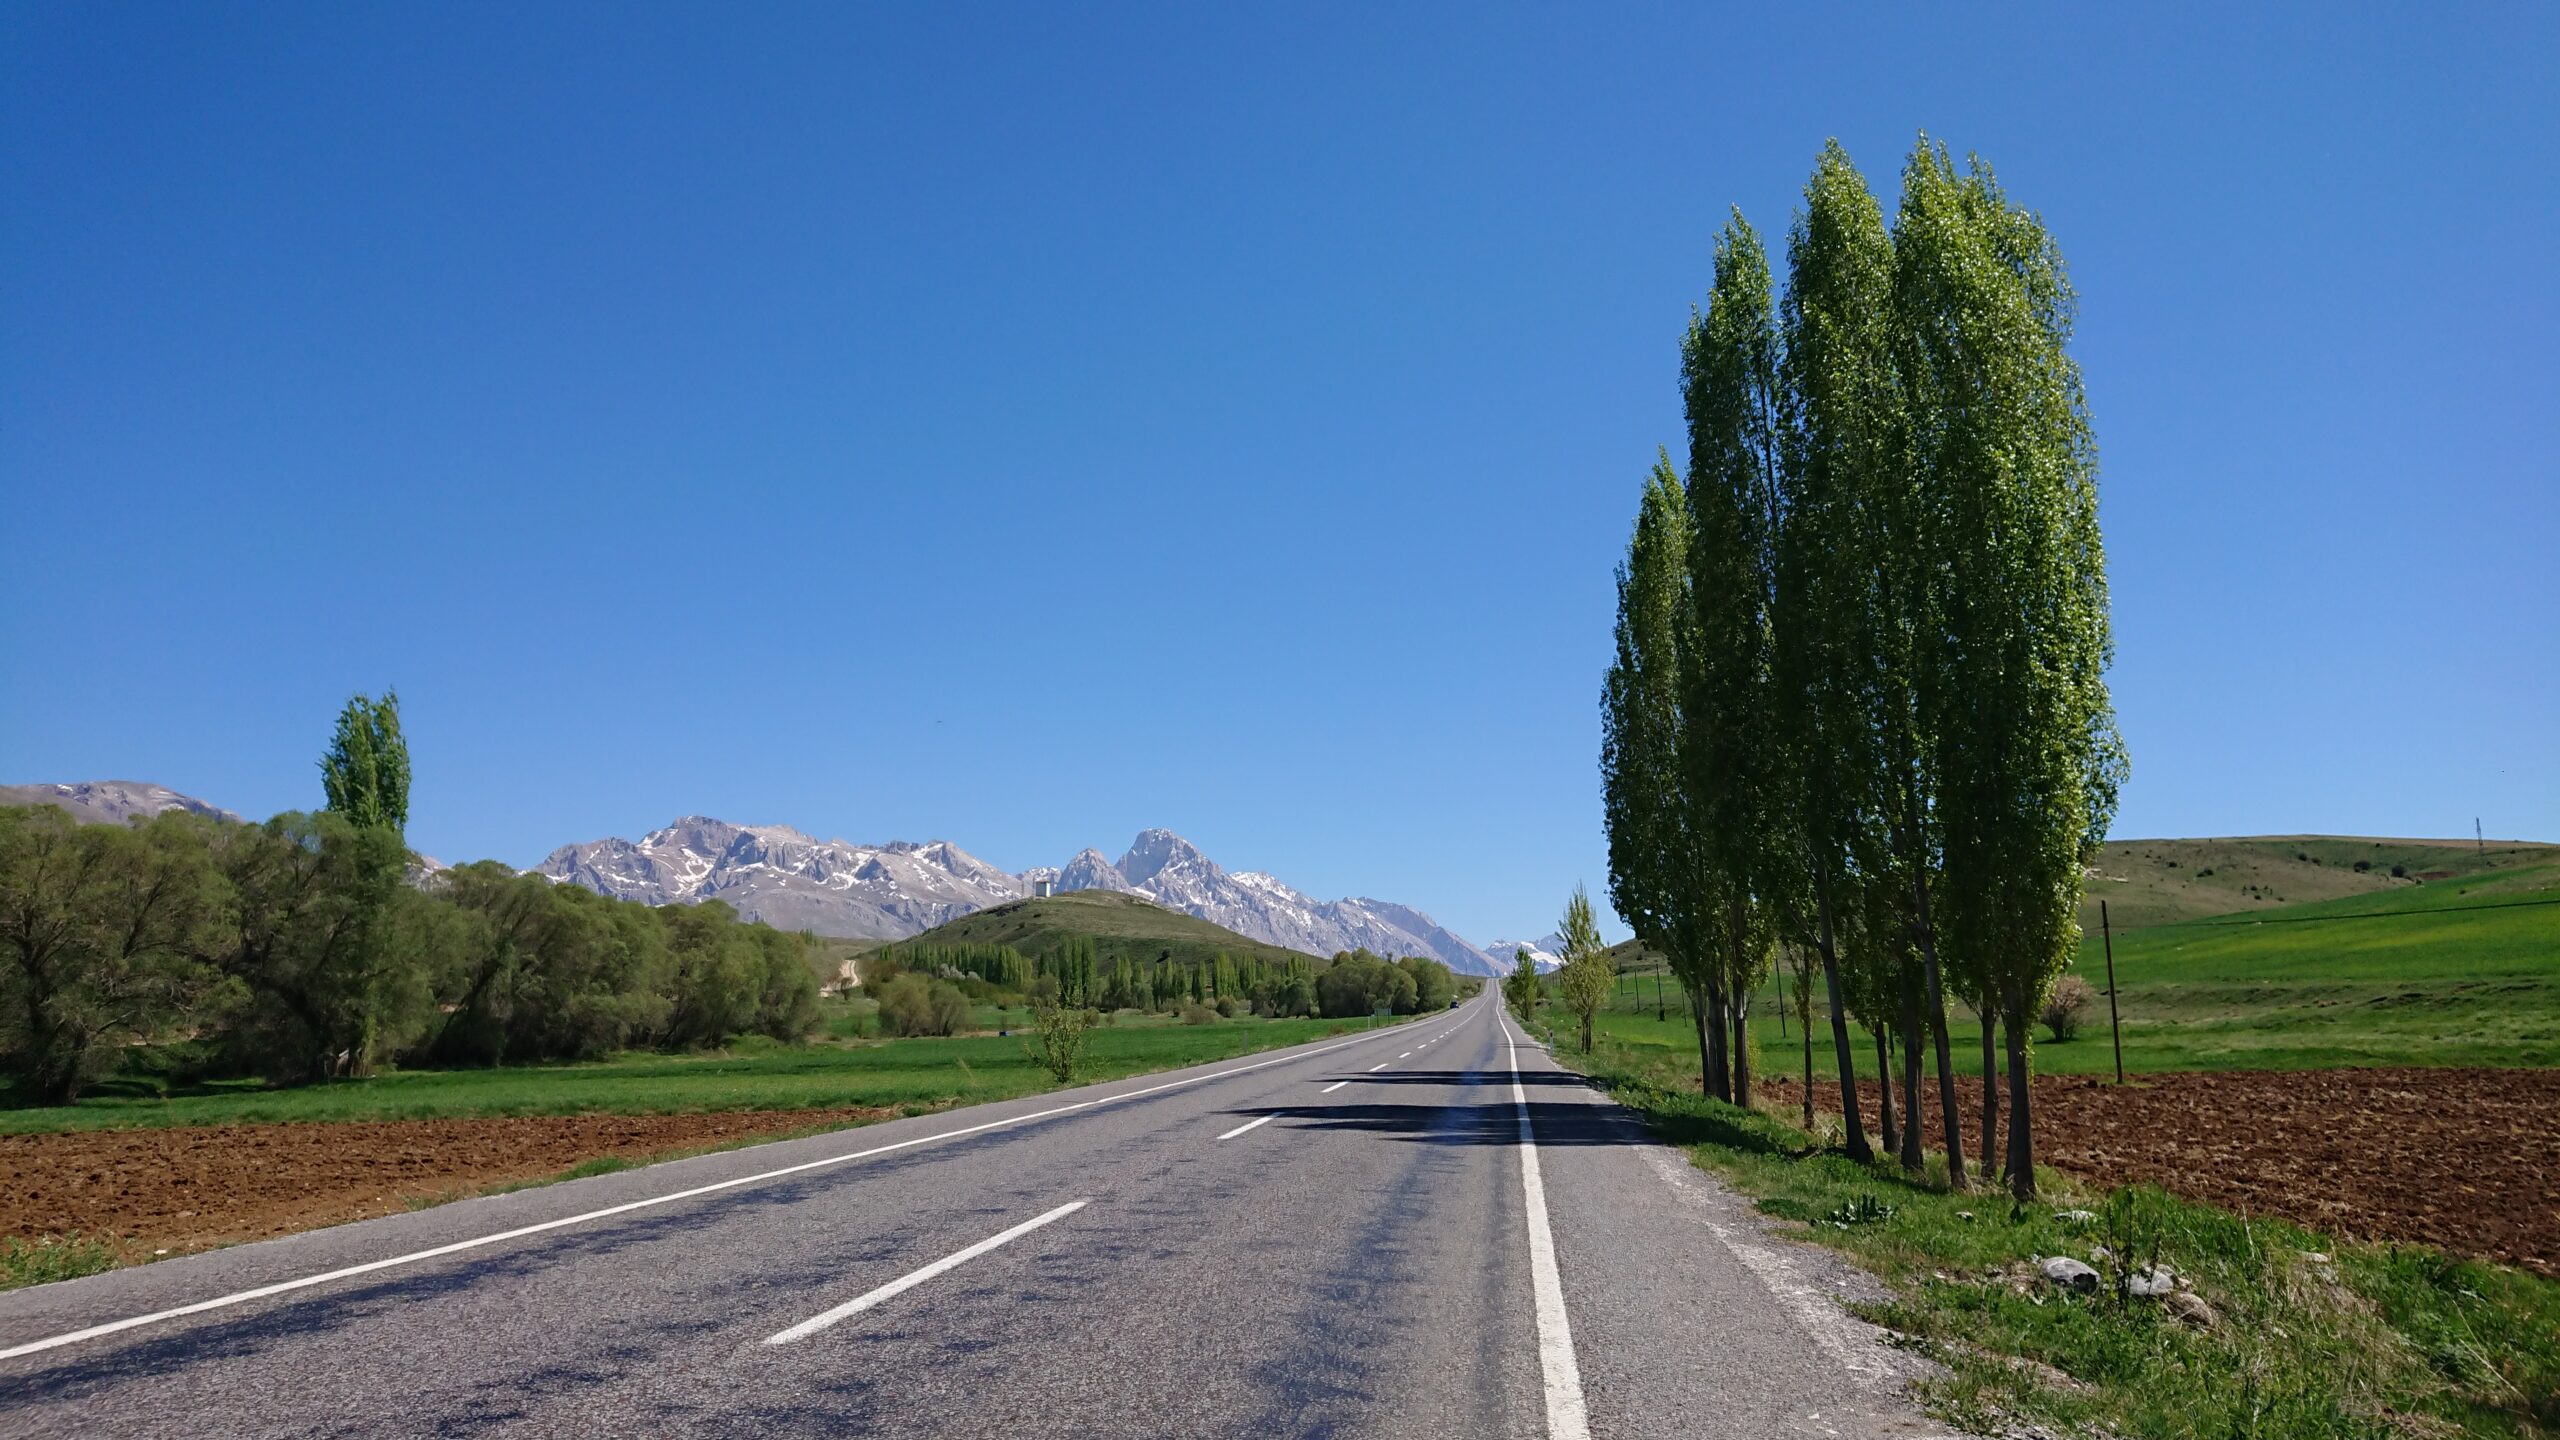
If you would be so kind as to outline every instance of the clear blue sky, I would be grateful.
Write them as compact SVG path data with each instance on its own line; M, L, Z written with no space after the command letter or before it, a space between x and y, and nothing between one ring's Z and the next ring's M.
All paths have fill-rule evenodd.
M1543 6L842 7L10 5L0 31L0 780L145 778L257 815L319 802L314 759L346 694L397 684L416 749L414 844L529 865L553 847L700 812L862 840L945 837L1016 869L1160 824L1323 896L1361 892L1418 904L1473 939L1545 933L1575 879L1605 885L1593 757L1617 558L1653 448L1680 442L1675 346L1727 205L1781 234L1821 141L1836 134L1887 195L1917 129L1985 155L2056 230L2085 298L2079 344L2100 436L2120 657L2112 679L2135 766L2118 835L2317 831L2560 838L2560 11L2548 6L2056 9Z

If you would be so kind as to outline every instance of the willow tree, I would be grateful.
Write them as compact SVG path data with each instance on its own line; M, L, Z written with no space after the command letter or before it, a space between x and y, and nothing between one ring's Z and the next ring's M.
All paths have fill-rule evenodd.
M1705 999L1710 979L1704 967L1715 958L1704 944L1700 858L1683 793L1680 662L1693 616L1689 598L1690 519L1685 488L1667 455L1659 455L1646 483L1627 557L1619 567L1615 653L1603 685L1601 763L1611 902L1646 947L1664 956L1689 994L1699 1047L1702 1084L1711 1094L1729 1071L1723 1065L1722 1027L1710 1027Z
M1691 448L1690 467L1692 647L1682 660L1684 787L1700 861L1699 891L1717 960L1708 1005L1728 1027L1731 1098L1740 1105L1751 1101L1747 1024L1750 993L1769 973L1775 924L1768 893L1781 872L1771 863L1779 770L1771 672L1772 542L1780 496L1780 366L1770 272L1760 238L1736 210L1716 239L1712 296L1706 314L1693 322L1684 345L1684 393Z
M1900 403L1892 338L1893 251L1882 210L1836 140L1823 149L1789 240L1790 281L1784 306L1785 492L1774 535L1774 674L1785 813L1779 836L1802 881L1786 891L1807 898L1792 927L1820 958L1850 1155L1872 1158L1862 1124L1841 967L1842 889L1857 884L1853 856L1873 812L1880 764L1869 716L1875 702L1876 536L1867 522L1869 498L1899 482Z
M2058 250L2037 216L2011 205L1978 158L1963 173L1925 136L1908 163L1896 231L1896 317L1911 469L1932 515L1938 605L1916 667L1915 692L1935 774L1934 831L1943 865L1943 930L1997 996L2009 1057L2008 1183L2022 1201L2035 1195L2028 1059L2032 1015L2076 948L2082 869L2111 817L2124 762L2103 677L2112 650L2095 487L2095 450L2078 369L2066 352L2076 303ZM1949 1087L1950 1169L1960 1162ZM1938 1063L1947 1065L1941 1010Z

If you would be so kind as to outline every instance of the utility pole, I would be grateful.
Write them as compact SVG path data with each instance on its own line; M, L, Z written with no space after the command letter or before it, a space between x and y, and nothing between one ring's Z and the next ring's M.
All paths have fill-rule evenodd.
M2116 1074L2119 1085L2125 1084L2117 993L2117 985L2112 958L2111 926L2106 902L2101 899L2102 937L2106 959L2111 1029L2114 1047Z
M2485 861L2485 840L2479 817L2475 817L2475 844L2481 858Z

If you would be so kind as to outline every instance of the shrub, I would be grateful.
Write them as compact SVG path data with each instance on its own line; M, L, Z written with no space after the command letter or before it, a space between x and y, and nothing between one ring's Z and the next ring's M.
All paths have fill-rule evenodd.
M2359 859L2353 863L2353 870L2357 873L2368 873L2371 868L2371 861L2363 859Z
M2056 985L2040 1011L2039 1020L2049 1031L2056 1042L2066 1042L2075 1038L2087 1013L2094 1005L2096 993L2088 982L2076 976L2064 976Z
M1187 1025L1199 1025L1213 1023L1220 1018L1219 1011L1207 1005L1195 1001L1185 1004L1180 1011L1180 1021Z
M1079 1068L1090 1031L1101 1021L1098 1012L1088 1009L1042 1004L1033 1008L1034 1045L1026 1041L1025 1051L1063 1084L1072 1081Z
M1244 1007L1232 996L1221 995L1215 1003L1216 1013L1222 1018L1233 1018L1244 1011Z
M2393 878L2406 878L2407 872L2405 864L2395 863L2390 868L2390 873Z
M929 981L911 972L902 974L882 988L878 1000L881 1027L886 1033L903 1037L953 1035L966 1025L968 1017L968 999L948 982Z

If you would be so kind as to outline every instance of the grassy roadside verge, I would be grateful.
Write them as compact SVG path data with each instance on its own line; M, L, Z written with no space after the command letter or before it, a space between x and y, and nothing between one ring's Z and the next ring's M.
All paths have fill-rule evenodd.
M1656 1048L1631 1046L1604 1033L1591 1056L1558 1045L1557 1058L1592 1077L1710 1172L1812 1241L1842 1251L1886 1281L1895 1296L1865 1313L1946 1368L1921 1398L1943 1418L1987 1435L2040 1426L2050 1433L2188 1440L2412 1440L2459 1435L2537 1437L2560 1434L2560 1286L2512 1269L2447 1258L2429 1249L2346 1243L2284 1222L2246 1219L2146 1187L2104 1194L2061 1174L2040 1174L2046 1202L2018 1211L2001 1195L1949 1192L1846 1159L1831 1138L1696 1094L1694 1069L1676 1074ZM2066 1293L2043 1281L2034 1262L2053 1255L2091 1261L2112 1280L2111 1255L2156 1256L2203 1305Z

